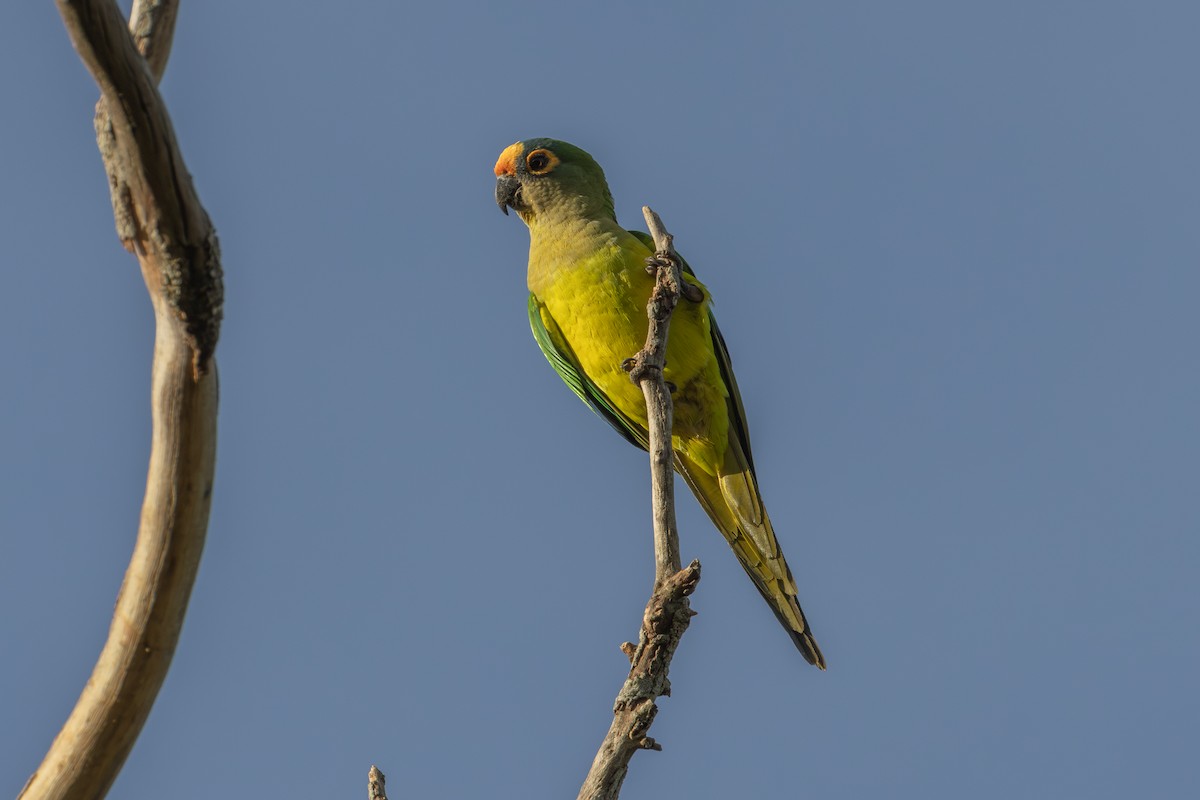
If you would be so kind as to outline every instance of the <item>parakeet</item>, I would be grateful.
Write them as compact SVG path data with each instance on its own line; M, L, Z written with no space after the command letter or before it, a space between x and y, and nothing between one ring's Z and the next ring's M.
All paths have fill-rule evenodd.
M633 445L647 448L647 417L643 393L622 368L622 362L643 348L647 331L646 305L655 279L646 271L646 259L653 254L653 242L647 234L623 229L616 221L613 200L601 167L586 151L562 141L537 137L504 148L495 166L497 203L506 214L511 206L529 228L528 309L532 332L543 353L566 384ZM683 279L699 289L700 302L681 298L670 324L664 379L669 383L674 404L673 443L676 467L806 660L824 670L825 661L796 598L796 585L776 538L756 481L745 414L724 341L711 310L709 293L685 263Z

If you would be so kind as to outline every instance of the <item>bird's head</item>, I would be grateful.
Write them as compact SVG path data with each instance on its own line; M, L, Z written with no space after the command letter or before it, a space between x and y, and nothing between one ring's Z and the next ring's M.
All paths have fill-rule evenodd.
M586 151L565 142L546 138L537 138L518 142L506 148L501 154L495 166L497 204L507 215L509 207L513 208L528 226L543 217L615 218L613 201L602 169Z

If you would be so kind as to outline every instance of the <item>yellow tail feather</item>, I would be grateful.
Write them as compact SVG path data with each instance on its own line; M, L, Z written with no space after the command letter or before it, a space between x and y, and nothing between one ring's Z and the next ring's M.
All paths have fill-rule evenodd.
M735 440L731 440L726 465L734 469L715 477L677 451L676 466L711 519L727 540L740 563L807 661L823 670L827 666L798 602L795 582L775 536L772 525L763 505L753 473Z

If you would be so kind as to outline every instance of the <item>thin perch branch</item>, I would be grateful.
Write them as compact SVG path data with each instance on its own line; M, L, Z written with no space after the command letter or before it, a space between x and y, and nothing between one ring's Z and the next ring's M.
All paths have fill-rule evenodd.
M648 270L656 275L656 283L647 306L648 328L646 343L642 350L622 365L643 391L648 413L648 448L651 466L656 586L680 570L681 564L674 504L674 460L671 436L673 425L673 404L663 374L665 366L670 319L682 292L680 259L673 247L673 237L665 229L660 218L647 206L643 206L643 214L655 243L656 255L648 261Z
M218 241L181 158L167 112L154 84L168 57L177 3L173 0L135 1L132 27L139 37L136 45L113 0L56 0L72 42L102 91L102 102L97 114L97 135L113 194L118 233L126 247L137 254L155 312L156 328L151 394L152 439L146 491L136 546L118 596L109 637L76 706L20 796L21 800L100 798L106 794L137 739L168 670L177 643L202 551L208 520L215 460L217 379L213 357L221 316L222 288ZM151 57L154 75L138 49Z
M648 260L649 269L657 278L647 307L648 329L646 344L641 351L623 363L632 380L641 386L647 405L656 573L654 589L646 608L638 646L627 643L621 647L631 661L630 673L616 698L613 719L578 796L580 800L617 799L633 753L640 749L662 749L647 733L657 712L656 698L670 694L669 664L692 615L687 599L700 579L700 564L696 560L682 570L674 508L674 460L672 444L673 404L663 375L670 318L681 296L697 301L681 278L680 259L660 219L648 206L642 209L657 249L654 257Z

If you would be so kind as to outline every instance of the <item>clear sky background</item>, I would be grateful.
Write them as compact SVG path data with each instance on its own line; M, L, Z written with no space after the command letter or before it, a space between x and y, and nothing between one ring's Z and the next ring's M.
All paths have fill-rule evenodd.
M682 551L706 570L653 734L667 749L635 757L623 797L1182 798L1200 791L1198 373L1200 273L1200 6L1190 2L536 3L261 3L185 1L163 90L199 192L222 237L228 304L218 355L222 395L218 470L209 540L174 667L112 796L363 798L369 764L384 769L394 798L573 797L604 732L652 579L646 462L560 384L526 326L525 227L495 208L492 167L501 149L519 138L555 136L585 147L604 165L626 226L652 204L713 294L746 402L762 488L830 670L806 666L681 482ZM152 314L135 261L117 243L91 120L97 89L70 46L52 3L19 2L0 9L0 233L6 265L0 299L0 796L14 796L41 758L90 674L133 543L146 470Z

